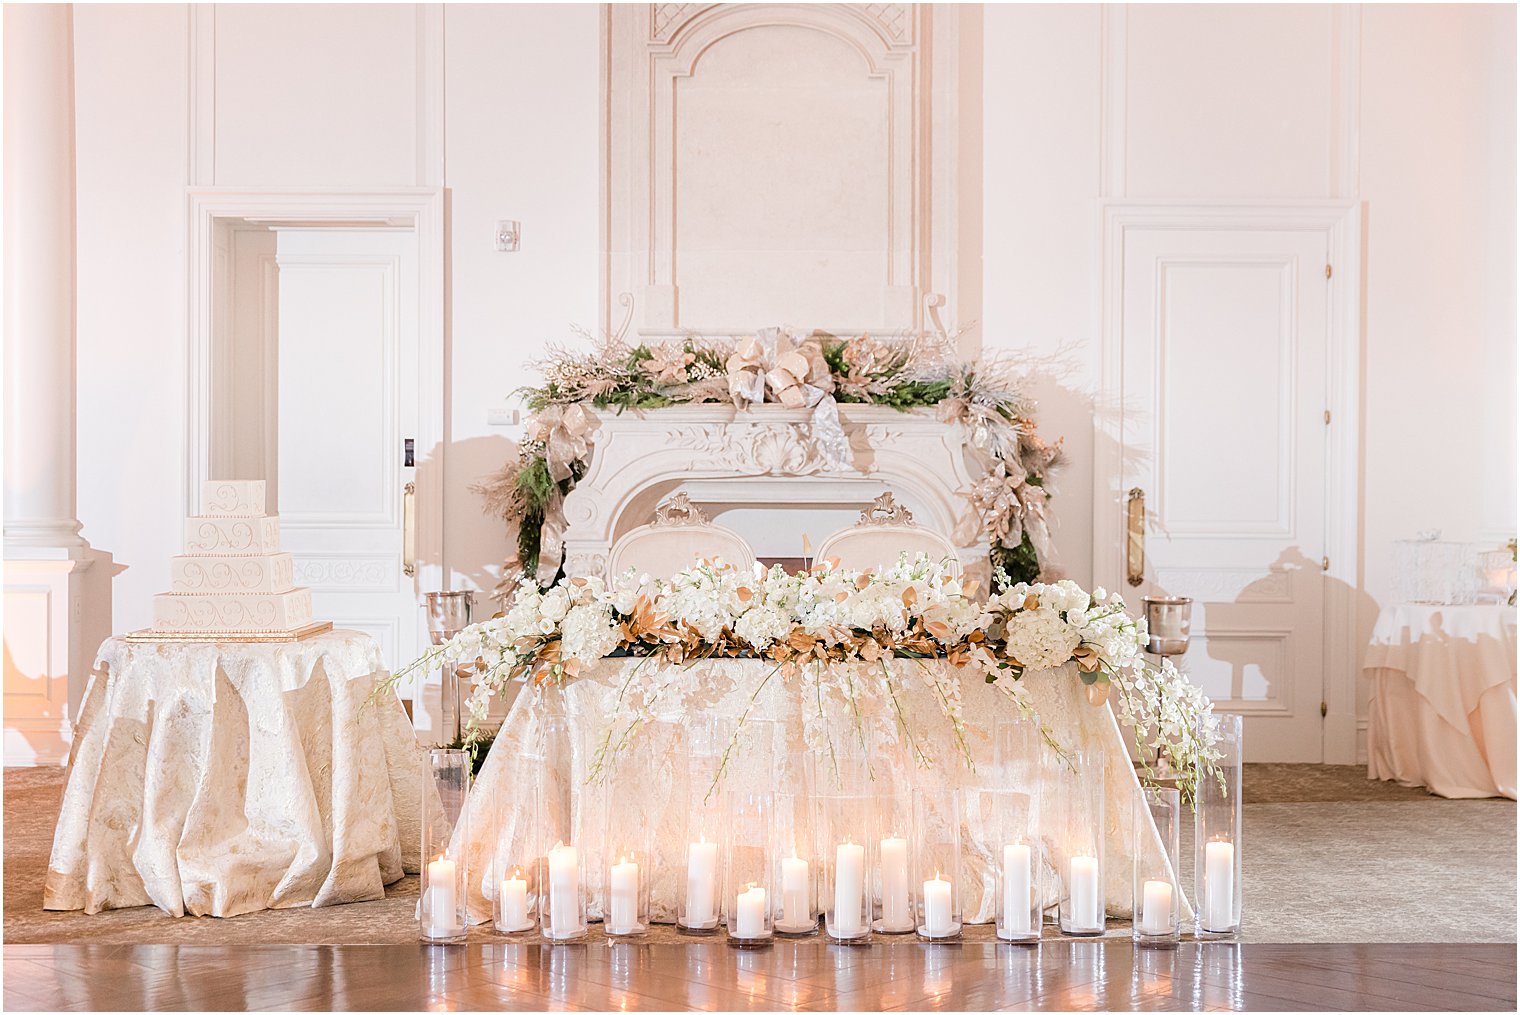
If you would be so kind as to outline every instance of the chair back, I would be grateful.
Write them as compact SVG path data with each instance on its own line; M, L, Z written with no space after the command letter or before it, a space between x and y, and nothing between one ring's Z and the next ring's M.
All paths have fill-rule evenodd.
M652 522L629 531L615 543L609 557L608 576L615 577L630 569L655 577L668 577L695 564L700 559L718 558L746 572L753 569L755 561L753 550L738 533L726 527L712 523L684 492L680 492L657 508Z
M922 553L937 562L949 557L951 573L961 574L961 565L954 545L942 534L913 522L912 511L896 503L891 492L884 492L864 511L853 526L830 535L817 549L815 559L821 561L836 557L842 567L864 570L889 568L896 565L902 552L906 552L910 560Z

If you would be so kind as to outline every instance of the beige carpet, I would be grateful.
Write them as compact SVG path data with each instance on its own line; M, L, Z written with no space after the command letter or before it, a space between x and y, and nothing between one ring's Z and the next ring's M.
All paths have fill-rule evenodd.
M1506 800L1448 801L1415 789L1367 781L1364 768L1348 766L1260 765L1246 767L1244 840L1246 940L1268 942L1512 942L1516 940L1516 804ZM4 942L9 943L65 942L214 944L291 943L400 943L416 941L414 876L393 885L385 900L318 909L267 911L229 919L168 917L150 906L101 914L51 913L41 910L41 892L65 774L59 769L6 769L4 773ZM1191 887L1190 850L1184 842L1184 884ZM990 928L969 928L968 939L990 938ZM668 928L660 928L656 940L677 939ZM471 937L491 938L490 930L476 928Z

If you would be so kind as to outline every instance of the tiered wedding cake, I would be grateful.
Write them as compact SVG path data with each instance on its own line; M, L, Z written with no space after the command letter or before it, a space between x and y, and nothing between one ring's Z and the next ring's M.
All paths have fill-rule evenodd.
M204 514L186 518L183 554L172 558L171 592L154 596L154 633L170 636L198 636L267 634L284 638L313 626L311 590L293 586L293 555L280 551L278 517L265 515L265 481L210 481L203 485Z

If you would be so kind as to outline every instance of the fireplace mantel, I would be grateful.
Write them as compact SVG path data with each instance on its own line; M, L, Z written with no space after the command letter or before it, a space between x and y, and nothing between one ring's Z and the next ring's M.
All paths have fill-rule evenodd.
M968 573L985 572L988 548L985 536L964 495L983 470L969 455L962 425L943 422L932 408L905 412L879 406L840 404L839 415L852 452L849 468L832 470L815 442L809 411L768 404L740 410L727 405L705 404L626 412L601 411L588 469L564 502L566 570L572 574L605 574L610 547L623 532L649 521L657 504L678 489L685 489L694 501L708 505L791 508L818 505L863 508L886 489L912 510L916 521L949 536Z

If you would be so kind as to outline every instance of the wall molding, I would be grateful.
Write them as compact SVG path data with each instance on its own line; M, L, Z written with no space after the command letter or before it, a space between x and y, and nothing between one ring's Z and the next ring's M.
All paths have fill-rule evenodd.
M1141 228L1263 230L1313 230L1325 233L1332 271L1327 302L1327 405L1333 421L1327 431L1324 473L1326 554L1329 558L1323 610L1323 694L1329 710L1321 737L1324 763L1354 764L1359 646L1356 639L1355 598L1361 583L1360 513L1361 211L1359 202L1343 200L1234 202L1105 201L1103 211L1099 387L1094 418L1094 477L1121 476L1126 435L1122 410L1122 337L1123 255L1126 230ZM1093 575L1095 583L1123 589L1121 556L1122 504L1104 482L1093 483Z
M1125 5L1109 3L1102 6L1100 14L1100 169L1099 194L1106 198L1122 198L1126 195L1127 155L1127 9Z
M1334 4L1331 10L1331 54L1332 58L1331 103L1331 135L1332 139L1329 193L1337 199L1357 199L1360 193L1360 105L1362 13L1360 4Z
M924 328L926 298L945 286L956 286L959 232L953 186L945 186L957 170L958 117L932 94L935 55L958 45L957 9L923 5L794 4L615 4L603 9L603 245L602 328L611 332L623 315L616 305L623 292L637 298L637 335L674 337L696 329L705 333L742 334L768 322L692 319L682 312L676 243L676 83L692 76L701 55L723 39L752 28L779 26L809 28L843 41L864 59L868 76L885 81L888 131L886 215L886 267L878 320L804 322L846 335L868 330ZM966 319L953 305L947 315L952 322ZM953 59L945 77L955 82Z
M415 182L418 187L443 187L445 180L445 39L444 27L445 9L442 4L416 4L416 66L415 70L416 98L415 125L416 129L415 152L417 161Z
M189 163L187 178L191 187L204 187L215 185L216 95L215 63L216 59L216 12L214 3L198 3L189 5L189 54L190 58L188 103Z

